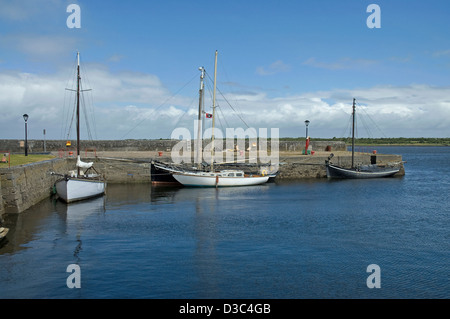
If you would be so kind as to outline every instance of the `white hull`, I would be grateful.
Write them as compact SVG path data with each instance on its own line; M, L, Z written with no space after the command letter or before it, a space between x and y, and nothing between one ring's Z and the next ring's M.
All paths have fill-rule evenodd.
M267 182L270 176L232 176L234 177L223 176L219 173L211 174L207 175L205 172L204 174L174 173L173 176L177 181L185 186L212 187L221 187L242 186L246 186L257 185L262 184Z
M67 203L86 199L102 195L105 193L106 182L101 180L96 180L84 178L76 178L68 177L60 180L55 183L57 193L59 197Z

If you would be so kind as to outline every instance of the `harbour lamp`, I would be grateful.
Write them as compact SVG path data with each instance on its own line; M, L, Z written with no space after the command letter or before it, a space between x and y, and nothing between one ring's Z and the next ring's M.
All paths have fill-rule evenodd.
M308 136L308 126L310 122L311 121L307 120L305 121L306 129L306 139Z
M28 151L27 134L27 121L29 116L27 115L29 114L25 114L24 113L23 118L25 122L25 156L28 156Z

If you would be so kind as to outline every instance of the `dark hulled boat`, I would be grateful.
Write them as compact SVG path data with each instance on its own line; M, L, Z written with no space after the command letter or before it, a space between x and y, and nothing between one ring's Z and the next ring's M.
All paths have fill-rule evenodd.
M181 185L172 175L173 173L179 171L167 164L160 162L156 161L152 161L150 171L151 169L151 181L152 185L170 185L177 186Z
M354 161L355 137L355 99L353 99L352 126L352 163L350 168L346 168L335 165L329 162L334 155L332 153L325 162L326 166L327 177L330 178L363 179L374 178L389 177L394 175L400 171L400 167L380 167L375 164L369 165L363 165L355 166Z

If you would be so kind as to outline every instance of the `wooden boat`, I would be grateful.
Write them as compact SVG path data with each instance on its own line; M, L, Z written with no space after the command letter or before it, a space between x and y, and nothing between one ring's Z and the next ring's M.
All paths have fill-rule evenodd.
M76 170L72 171L68 174L63 174L51 173L62 177L55 182L55 190L60 199L68 203L103 195L105 192L106 186L106 182L102 176L96 172L93 166L93 162L88 163L81 161L80 154L80 97L81 89L80 84L81 80L80 71L80 65L79 52L77 52L77 87L76 91L77 95L76 102L76 112L77 146L77 155ZM85 168L85 172L81 170Z
M326 166L327 178L363 179L374 178L389 177L394 175L400 171L400 167L381 167L375 164L369 165L355 165L354 160L355 138L355 108L355 99L353 99L352 126L352 163L350 168L346 168L336 165L332 164L330 161L334 154L331 154L325 162Z
M215 187L246 186L257 185L265 183L269 180L269 175L264 176L258 175L249 175L244 173L244 171L236 170L223 170L219 172L194 172L174 173L173 176L180 184L187 186L210 187Z
M400 168L398 167L382 167L375 165L361 165L356 167L350 168L345 168L331 164L328 162L326 166L328 178L340 178L359 179L376 178L385 177L389 177L399 172ZM328 158L331 159L333 154Z
M246 174L241 170L225 170L217 172L214 168L214 147L212 147L211 154L211 162L210 169L207 171L202 169L199 163L199 169L190 171L181 171L172 172L172 177L181 184L185 186L212 187L233 186L248 186L262 184L268 181L270 176ZM217 56L218 52L216 50L215 55L214 86L213 93L213 109L211 117L212 119L212 145L214 145L215 107L216 86L217 72ZM204 68L199 68L202 72L201 76L199 110L199 120L202 113L202 102L203 86ZM199 134L198 135L198 155L201 159L201 146L202 142ZM199 121L199 133L201 133L201 121Z
M212 150L212 157L210 169L206 170L202 164L198 165L197 169L185 169L162 163L156 161L152 161L151 166L151 181L153 185L177 185L207 187L238 186L243 186L256 185L265 183L270 179L274 179L277 173L265 174L247 174L242 170L238 170L230 169L218 171L214 170L214 155ZM204 84L203 86L204 68L199 68L201 72L199 96L199 107L198 136L201 136L201 117L204 112L202 107ZM214 90L213 95L213 112L210 117L213 121L213 132L214 132L215 114L216 75L217 73L217 52L216 50L215 61ZM198 139L197 154L198 158L201 158L202 150L202 142L200 138ZM214 133L212 134L212 142L214 142Z
M151 166L150 170L151 178L151 184L154 185L180 186L181 184L171 175L175 172L179 172L181 171L168 164L156 161L151 161Z

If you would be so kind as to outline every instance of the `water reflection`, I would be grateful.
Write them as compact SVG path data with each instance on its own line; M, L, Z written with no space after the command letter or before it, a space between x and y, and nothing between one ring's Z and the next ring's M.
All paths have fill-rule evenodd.
M30 247L30 243L42 236L42 233L53 231L59 234L55 238L60 238L63 234L67 234L69 225L78 226L77 235L81 235L81 222L93 214L105 212L105 197L99 197L93 199L67 204L51 198L42 201L23 212L19 214L7 214L4 219L6 225L10 230L7 236L2 242L0 248L0 254L14 253Z

